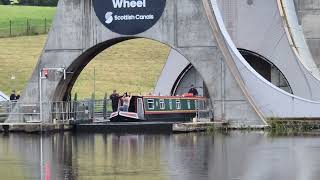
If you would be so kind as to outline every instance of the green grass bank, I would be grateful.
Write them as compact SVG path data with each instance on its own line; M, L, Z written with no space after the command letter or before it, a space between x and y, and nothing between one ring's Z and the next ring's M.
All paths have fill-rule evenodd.
M18 6L4 5L0 5L0 37L20 36L25 35L32 35L43 34L47 33L52 23L52 21L56 11L56 7L49 7L27 6Z
M77 92L79 98L89 98L94 90L94 83L96 87L96 98L102 98L106 92L110 94L113 89L117 89L120 93L127 92L131 92L137 94L144 94L152 91L168 55L169 48L165 45L144 39L138 39L121 43L106 50L97 56L85 69L80 76L74 87L73 93ZM50 26L56 10L56 8L52 7L22 6L0 5L0 38L0 74L0 90L9 95L12 89L19 91L23 90L38 60L46 39L47 35L29 36L22 35L32 35L43 34L49 31Z
M93 92L94 82L96 85L96 94L97 98L102 98L106 92L110 94L113 89L117 89L120 93L125 92L130 92L137 94L151 92L154 88L156 82L166 60L170 49L165 45L161 44L157 42L145 39L137 39L123 42L105 50L95 58L91 62L82 73L78 79L74 87L73 93L78 92L79 99L91 97ZM38 36L26 36L0 39L0 91L4 91L6 94L10 94L11 90L15 89L18 91L22 91L30 77L33 70L37 62L44 45L47 35L40 35ZM94 79L94 68L95 70L95 82Z

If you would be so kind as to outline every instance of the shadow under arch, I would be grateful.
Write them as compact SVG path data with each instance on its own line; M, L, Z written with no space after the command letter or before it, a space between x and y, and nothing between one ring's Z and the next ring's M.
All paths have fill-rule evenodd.
M189 62L189 63L182 71L178 76L173 85L170 92L171 95L174 96L178 95L179 87L183 81L184 79L184 78L188 77L189 73L191 73L191 71L195 70L196 74L195 76L197 76L201 77L201 80L203 83L201 87L198 87L197 88L199 91L199 88L202 89L201 95L207 98L209 98L209 92L207 87L200 73L198 73L198 72L192 64L192 63ZM190 84L186 87L189 89L191 84L193 85L197 84L195 82ZM189 90L187 90L183 92L187 92Z
M103 51L119 43L130 40L137 39L146 39L163 44L176 51L182 55L180 52L169 44L155 39L143 37L131 36L125 36L127 37L123 37L111 39L95 45L91 47L74 60L72 62L70 66L66 69L67 75L66 80L62 79L60 80L56 89L54 93L53 101L55 102L62 101L66 101L71 100L71 99L70 95L73 87L76 81L84 69L95 57Z
M248 50L246 49L238 48L239 52L250 65L256 71L263 77L270 82L276 86L288 92L289 93L293 94L293 92L288 80L287 79L279 68L273 63L269 60L263 56L253 51Z

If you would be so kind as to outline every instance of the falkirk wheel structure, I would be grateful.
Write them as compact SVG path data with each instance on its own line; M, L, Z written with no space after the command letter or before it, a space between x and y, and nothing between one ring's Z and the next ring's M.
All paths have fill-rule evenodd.
M319 52L315 49L320 46L319 40L316 36L320 29L313 25L320 19L318 14L304 10L316 6L317 2L293 0L145 0L59 0L56 15L46 43L32 76L23 93L19 103L28 104L42 102L65 101L79 75L86 65L97 55L104 50L118 43L136 38L147 38L170 46L172 50L155 89L155 93L165 95L173 95L181 93L192 83L206 96L210 99L215 121L225 120L236 125L267 125L268 118L285 118L292 119L301 118L320 119L320 74L317 67L320 63ZM6 122L19 122L22 120L11 115ZM42 80L44 70L51 75L47 79ZM45 116L44 121L50 123L51 119ZM303 31L303 27L311 29ZM307 44L311 45L311 53Z

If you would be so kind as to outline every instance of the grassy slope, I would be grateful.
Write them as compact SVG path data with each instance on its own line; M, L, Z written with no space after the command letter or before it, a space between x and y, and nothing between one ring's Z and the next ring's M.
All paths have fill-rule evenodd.
M167 57L169 49L164 45L147 40L139 40L127 41L117 45L105 51L99 55L88 65L79 78L74 88L74 92L78 92L80 97L90 97L93 90L93 69L96 68L96 87L97 97L103 97L104 93L110 93L112 89L116 89L120 92L124 92L143 93L152 91L158 76ZM9 95L11 89L23 90L26 82L29 78L34 67L37 61L45 42L46 36L34 36L30 37L0 38L0 89ZM17 29L17 35L25 30L26 19L41 19L47 18L49 22L53 17L55 12L55 8L49 7L15 6L6 6L0 5L0 33L7 37L8 31L9 20L12 20L13 29ZM12 75L16 77L15 80L11 80ZM41 26L43 22L40 20L38 25ZM31 24L38 23L35 21L30 21ZM22 28L20 32L18 26Z
M46 36L31 36L27 37L3 38L0 39L0 90L5 92L5 93L9 94L11 89L22 90L26 82L29 78L38 58L45 41ZM10 79L12 75L16 77L15 81Z
M45 24L46 23L46 27L50 25L54 16L56 8L52 7L47 7L25 6L14 6L6 5L8 6L0 5L0 37L8 37L10 34L10 19L11 21L11 32L12 36L16 36L23 35L27 33L27 18L28 20L29 29L28 32L30 34L41 34L45 33L46 29Z
M4 21L20 19L28 19L26 18L33 19L45 19L43 18L51 19L53 18L55 11L56 8L51 7L47 7L27 6L10 6L0 5L0 13L1 11L0 21Z
M84 70L78 80L73 91L79 93L80 98L90 97L93 90L93 68L96 67L96 87L97 97L101 98L106 93L110 94L113 88L121 92L143 93L152 91L155 83L160 73L169 51L168 47L159 43L144 39L138 39L121 43L106 50L95 58ZM8 94L10 93L11 89L23 90L25 84L29 78L44 45L46 36L40 36L19 37L11 38L0 38L0 90ZM13 74L17 79L11 80Z
M103 97L104 93L110 94L113 89L116 89L120 92L130 92L138 94L143 93L152 92L153 89L167 57L168 56L169 48L165 45L150 40L142 39L137 39L121 43L106 50L95 58L86 68L86 69L79 78L73 92L79 92L80 97L84 97L89 92L93 92L93 77L94 67L96 70L96 91L98 97Z

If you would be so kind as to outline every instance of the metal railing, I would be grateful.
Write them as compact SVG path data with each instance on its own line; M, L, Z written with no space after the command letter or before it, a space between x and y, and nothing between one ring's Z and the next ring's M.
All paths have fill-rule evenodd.
M52 23L52 21L53 20L44 18L45 19L20 19L14 20L0 21L0 37L5 37L20 36L35 35L42 34L46 34L48 33Z
M211 103L212 102L208 99L204 100L197 101L196 108L197 108L196 117L196 121L200 122L204 122L210 121L214 119L214 112Z
M40 115L39 110L39 105L38 103L30 104L22 104L18 102L12 101L6 101L4 102L0 102L0 122L4 122L9 118L22 121L23 122L35 121L39 120Z
M79 122L84 121L91 121L95 120L100 121L107 120L110 115L112 111L111 100L108 99L104 100L92 100L76 101L72 101L64 102L66 101L54 102L43 102L42 105L43 111L40 119L40 103L23 104L18 102L10 101L0 102L0 124L6 121L11 122L40 122L42 118L42 121L48 123L53 123L58 121L62 122L77 121Z
M96 121L104 121L108 120L110 115L112 112L112 104L110 99L103 100L91 100L75 101L43 102L42 105L42 112L40 117L40 103L22 104L23 103L9 101L5 102L0 102L0 122L23 122L29 123L36 122L55 123L59 122L66 123L72 122L73 123L80 123ZM208 121L212 120L214 116L213 111L211 107L210 101L206 100L202 100L196 102L196 117L197 121Z
M61 121L68 121L70 120L78 122L89 121L101 121L106 120L109 118L110 114L112 111L111 104L111 100L107 99L105 100L87 100L81 101L59 102L53 102L51 105L52 108L50 113L51 115L51 119L54 121L60 120Z

